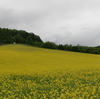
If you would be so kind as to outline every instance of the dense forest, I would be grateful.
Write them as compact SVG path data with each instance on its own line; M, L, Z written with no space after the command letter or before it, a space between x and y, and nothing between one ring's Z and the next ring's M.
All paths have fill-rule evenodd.
M44 42L40 39L41 38L33 33L29 33L25 31L21 30L12 29L4 28L0 28L0 44L6 44L15 43L13 42L19 43L33 45L34 42Z
M64 45L60 44L58 45L53 42L47 41L48 42L43 42L40 37L36 35L33 33L29 33L23 30L10 29L6 28L0 28L0 45L9 44L13 44L14 42L17 43L30 45L44 48L53 49L57 49L67 51L81 52L85 53L100 54L100 46L93 47L83 46L79 46L81 45L74 46L70 44L71 45L66 44Z
M69 46L68 44L62 45L63 44L56 45L55 43L51 42L46 42L41 46L45 48L56 49L67 51L81 52L84 53L99 54L100 54L100 46L93 47L83 46L79 46L81 45L74 46L70 44Z

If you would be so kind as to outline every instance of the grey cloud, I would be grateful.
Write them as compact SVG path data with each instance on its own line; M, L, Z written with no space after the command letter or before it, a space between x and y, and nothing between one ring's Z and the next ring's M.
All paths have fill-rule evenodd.
M9 25L10 25L10 21L12 24L14 20L12 19L13 17L13 11L12 10L2 9L0 7L0 14L1 12L0 17L0 24L1 26L5 26L5 27Z
M99 7L100 1L98 0L47 0L12 0L6 1L8 0L2 0L0 4L0 26L3 27L25 30L29 32L33 32L38 35L44 40L42 41L52 41L58 44L73 44L78 45L76 44L85 45L98 45L100 42L99 37L100 37L99 33L100 29L99 30L100 22L100 5Z
M91 29L88 27L84 27L84 28L81 29L83 30Z

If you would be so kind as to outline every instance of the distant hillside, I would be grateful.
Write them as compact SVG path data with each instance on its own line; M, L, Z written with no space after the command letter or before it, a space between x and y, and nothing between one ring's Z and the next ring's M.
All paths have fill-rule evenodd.
M29 33L23 30L10 29L6 28L0 28L0 44L7 44L15 42L18 43L26 44L33 45L34 42L43 42L40 37L36 35L33 33Z
M47 41L48 42L43 42L40 37L36 35L33 33L29 33L23 30L10 29L6 28L0 28L0 45L7 44L13 44L15 41L15 43L24 44L35 46L45 48L51 49L55 49L67 51L69 51L80 52L85 53L100 54L100 46L93 47L83 46L79 46L81 45L74 46L70 44L71 45L66 44L64 45L60 44L58 45L53 42Z

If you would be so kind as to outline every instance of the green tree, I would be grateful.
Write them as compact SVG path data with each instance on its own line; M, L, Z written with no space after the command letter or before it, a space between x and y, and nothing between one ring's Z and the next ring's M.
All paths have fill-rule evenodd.
M61 50L65 50L65 46L61 44L60 44L56 47Z
M45 42L43 45L43 49L44 48L56 49L57 47L57 45L55 43L51 42L47 41L49 42Z
M33 46L43 47L44 42L43 44L43 42L39 42L35 41L34 43L33 41Z
M32 45L33 43L32 37L30 36L28 36L26 40L26 44Z
M23 38L21 37L19 33L13 38L15 38L15 42L18 43L22 43L23 42Z

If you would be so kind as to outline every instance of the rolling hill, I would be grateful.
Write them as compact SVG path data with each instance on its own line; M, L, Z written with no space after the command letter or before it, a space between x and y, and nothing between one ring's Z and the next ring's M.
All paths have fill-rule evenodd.
M100 56L98 55L89 54L72 52L46 49L35 47L20 44L12 45L13 44L9 45L0 46L0 99L28 99L100 99Z

